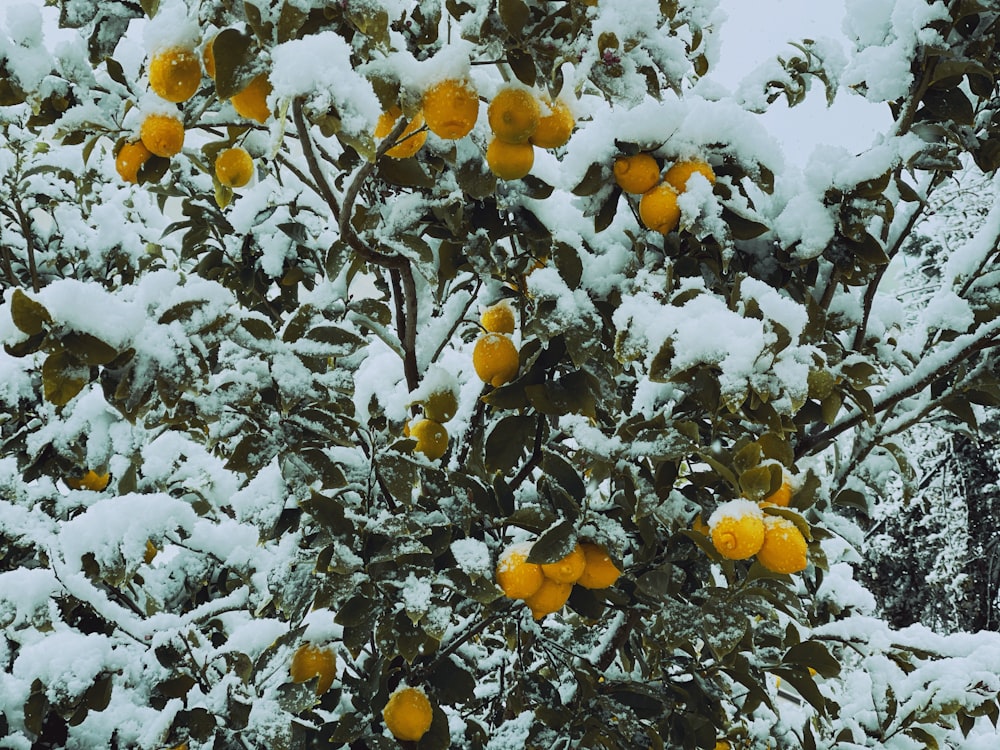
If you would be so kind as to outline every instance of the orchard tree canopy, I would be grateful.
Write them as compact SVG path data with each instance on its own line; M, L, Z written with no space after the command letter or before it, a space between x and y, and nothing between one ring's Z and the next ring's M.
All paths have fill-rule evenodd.
M891 629L853 572L875 498L911 495L925 478L904 437L932 421L976 435L983 408L1000 405L998 255L1000 248L1000 11L984 0L846 0L847 51L833 40L807 39L782 47L732 91L713 79L725 14L716 0L57 0L7 4L0 25L0 369L0 661L0 746L11 748L658 748L995 748L1000 701L1000 636ZM890 112L890 125L864 153L820 147L804 168L789 164L759 115L773 106L795 106L819 88L830 102L860 96ZM902 304L894 290L904 247L933 223L936 193L973 174L987 197L966 219L975 229L935 262L918 306Z

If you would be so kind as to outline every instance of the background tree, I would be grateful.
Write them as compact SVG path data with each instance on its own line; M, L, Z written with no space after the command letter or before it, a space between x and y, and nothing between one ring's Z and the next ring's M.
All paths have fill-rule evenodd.
M920 746L989 737L997 718L996 641L890 631L850 572L870 497L909 477L905 433L995 388L997 212L948 259L917 321L881 290L930 200L967 156L986 174L996 171L997 14L975 3L896 0L846 23L856 47L846 58L825 42L805 41L756 72L731 96L712 83L716 2L487 2L115 2L61 2L59 42L48 42L39 10L20 6L8 13L3 54L2 268L3 428L0 725L9 747L531 747ZM803 172L783 167L780 149L755 116L781 96L796 105L816 80L834 97L859 94L891 108L893 127L865 154L821 150ZM804 699L800 707L776 699L777 679Z

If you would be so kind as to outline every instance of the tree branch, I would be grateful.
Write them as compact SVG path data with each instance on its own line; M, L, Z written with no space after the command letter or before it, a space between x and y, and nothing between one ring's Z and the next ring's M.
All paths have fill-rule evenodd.
M302 112L302 99L295 99L292 104L292 110L293 120L299 135L301 147L316 188L330 209L335 221L340 221L340 209L332 190L323 173L317 160L306 122Z
M873 413L877 414L887 410L904 400L920 392L964 360L995 343L994 337L1000 334L1000 319L996 319L976 332L955 339L950 348L954 352L943 357L927 357L920 361L906 379L886 387L881 397L874 405ZM844 432L857 426L866 416L865 412L859 410L821 432L804 438L796 447L796 459L822 449L833 439Z

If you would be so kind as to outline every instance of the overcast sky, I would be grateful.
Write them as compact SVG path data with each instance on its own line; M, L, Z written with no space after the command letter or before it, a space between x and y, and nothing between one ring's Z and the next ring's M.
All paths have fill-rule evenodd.
M720 6L728 16L721 33L722 42L719 65L712 71L712 76L728 87L735 87L744 75L777 54L789 55L795 50L787 45L787 41L824 37L841 41L846 54L848 48L842 29L844 0L721 0ZM870 146L876 133L889 127L888 106L871 104L859 96L841 92L832 108L827 108L822 84L816 81L805 102L790 110L779 100L763 118L765 125L781 143L790 162L804 165L816 144L834 144L843 146L853 152L860 152Z

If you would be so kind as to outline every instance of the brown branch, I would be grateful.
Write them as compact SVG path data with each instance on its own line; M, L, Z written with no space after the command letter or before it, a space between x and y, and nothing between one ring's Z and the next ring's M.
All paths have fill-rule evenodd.
M34 239L30 221L24 211L19 199L14 199L14 206L26 245L28 265L32 283L32 290L36 293L40 291L40 286L35 257L35 250Z
M340 209L332 190L323 173L317 160L306 122L302 112L302 99L295 99L292 104L292 110L293 120L299 135L300 144L310 172L319 193L328 205L335 220L340 221Z
M875 405L873 413L877 414L890 409L902 401L919 393L960 362L997 343L995 338L1000 332L1000 319L987 328L988 332L946 359L943 363L904 388L891 394ZM810 435L797 445L795 451L796 460L824 447L837 436L857 426L867 416L864 411L858 410L843 420L818 433Z
M403 347L404 372L409 392L415 391L419 382L419 373L416 355L416 329L417 309L415 283L410 266L408 264L402 268L390 268L389 273L396 314L396 322L397 334Z
M542 447L544 435L545 419L540 414L539 416L536 429L535 439L531 455L512 480L510 484L511 491L515 489L523 483L542 459Z

